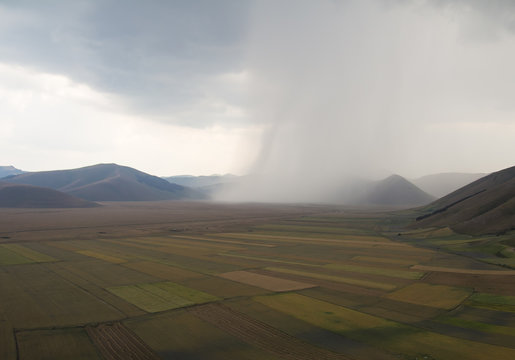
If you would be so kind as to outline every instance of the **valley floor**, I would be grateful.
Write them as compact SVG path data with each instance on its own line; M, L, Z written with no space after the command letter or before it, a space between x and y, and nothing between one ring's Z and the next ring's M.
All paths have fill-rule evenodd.
M457 235L447 228L404 231L410 212L385 213L312 205L234 205L209 203L164 202L160 203L110 203L100 208L62 210L0 209L0 358L5 359L151 359L497 359L515 359L515 270L511 269L510 238L476 237Z

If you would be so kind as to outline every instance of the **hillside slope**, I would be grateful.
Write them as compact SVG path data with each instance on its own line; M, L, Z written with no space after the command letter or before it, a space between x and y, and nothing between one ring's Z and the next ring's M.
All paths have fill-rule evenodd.
M200 199L204 197L200 192L176 184L172 184L165 180L145 173L132 168L113 164L99 164L77 169L26 173L5 179L3 180L13 183L46 187L61 191L91 201L147 201L181 199Z
M511 229L515 229L515 166L488 175L468 185L461 188L421 209L424 214L417 218L417 227L438 226L450 226L454 231L471 234L501 233Z
M87 201L52 189L28 185L12 184L13 183L0 182L0 207L19 208L74 208L95 207L100 205L93 202Z
M8 176L16 175L24 173L25 172L12 166L0 166L0 179L5 177Z

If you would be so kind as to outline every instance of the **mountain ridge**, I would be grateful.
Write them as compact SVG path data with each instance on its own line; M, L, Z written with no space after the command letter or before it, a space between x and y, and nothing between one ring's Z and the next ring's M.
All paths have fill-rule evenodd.
M163 179L132 168L111 163L112 164L99 164L73 169L36 172L30 172L10 177L3 180L12 183L45 187L60 191L90 201L146 201L169 200L203 199L204 195L198 191L179 185L170 183Z

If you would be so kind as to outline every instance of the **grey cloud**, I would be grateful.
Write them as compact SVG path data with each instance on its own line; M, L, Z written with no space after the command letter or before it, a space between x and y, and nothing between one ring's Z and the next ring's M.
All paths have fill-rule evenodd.
M60 73L104 91L115 93L126 97L128 103L133 109L164 118L168 112L180 112L206 97L206 79L220 74L242 70L243 53L249 5L249 1L185 1L135 1L98 0L94 1L0 1L0 19L16 18L16 21L7 22L0 34L0 61L14 62L46 71Z

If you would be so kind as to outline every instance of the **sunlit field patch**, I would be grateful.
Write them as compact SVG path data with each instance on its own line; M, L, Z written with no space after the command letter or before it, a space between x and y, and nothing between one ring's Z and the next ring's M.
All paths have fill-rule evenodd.
M160 282L156 283L151 283L114 287L106 289L112 293L137 306L143 310L152 313L186 306L196 304L208 302L217 300L218 298L206 293L199 291L171 282Z
M385 297L395 300L438 308L447 309L451 309L463 302L472 292L471 290L463 288L459 288L442 285L433 285L422 283L414 283L387 295Z

